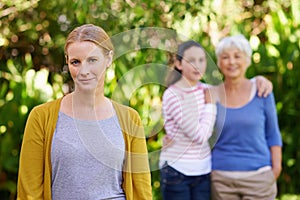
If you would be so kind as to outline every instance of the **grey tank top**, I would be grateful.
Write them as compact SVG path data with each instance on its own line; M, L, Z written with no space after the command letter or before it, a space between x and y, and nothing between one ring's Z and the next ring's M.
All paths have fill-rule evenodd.
M52 200L99 200L106 199L125 200L125 195L121 186L122 182L122 169L125 153L125 144L121 129L116 115L107 119L97 121L77 120L59 111L58 119L53 139L51 152L52 174Z

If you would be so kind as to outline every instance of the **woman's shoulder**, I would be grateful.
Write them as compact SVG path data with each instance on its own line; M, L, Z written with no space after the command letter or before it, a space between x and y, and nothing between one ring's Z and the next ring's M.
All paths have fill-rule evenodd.
M57 99L53 100L46 102L45 102L39 105L36 105L33 109L33 110L37 110L39 111L44 110L59 109L59 108L62 98Z
M136 115L137 114L139 113L134 109L131 107L127 105L122 104L113 100L111 100L112 103L114 108L117 112L117 114L123 113L124 114L128 114L128 113Z
M124 105L115 101L111 100L112 103L115 110L117 116L121 125L124 129L128 129L123 127L127 126L126 127L131 124L137 124L142 125L140 116L136 110L126 105Z
M268 102L276 101L275 100L274 93L272 92L269 93L266 97L258 96L258 91L256 91L255 96L255 98L261 101Z
M61 99L62 98L58 99L43 103L39 105L37 105L30 111L29 115L28 120L34 120L32 119L39 121L49 121L54 120L57 118L60 106Z
M169 98L177 95L175 94L179 92L179 90L175 88L177 87L173 85L171 85L164 91L163 95L163 99Z

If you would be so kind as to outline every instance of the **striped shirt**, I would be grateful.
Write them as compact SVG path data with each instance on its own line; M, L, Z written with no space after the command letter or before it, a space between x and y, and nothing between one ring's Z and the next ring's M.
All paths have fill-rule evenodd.
M160 157L160 167L166 162L175 169L187 175L200 175L208 173L211 171L211 151L208 140L212 134L216 116L216 108L215 104L205 104L204 87L206 87L200 81L198 85L190 88L180 88L174 85L170 86L165 92L163 96L163 107L164 127L167 135L171 140L172 142L164 143Z

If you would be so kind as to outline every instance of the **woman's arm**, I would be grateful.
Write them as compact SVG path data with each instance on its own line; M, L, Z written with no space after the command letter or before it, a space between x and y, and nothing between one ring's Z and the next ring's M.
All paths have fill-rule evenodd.
M272 169L276 178L278 178L282 169L281 163L282 161L282 140L278 122L275 101L273 93L272 92L269 96L264 99L264 106L266 118L265 126L266 134L266 139L270 150L272 162Z
M270 148L272 160L272 170L274 174L276 179L278 178L281 172L282 168L282 150L281 146L273 146Z

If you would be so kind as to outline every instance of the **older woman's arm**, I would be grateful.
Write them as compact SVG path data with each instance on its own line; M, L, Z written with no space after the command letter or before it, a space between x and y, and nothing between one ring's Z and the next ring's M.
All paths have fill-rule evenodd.
M276 179L278 178L281 172L282 168L282 150L281 146L273 146L269 149L271 150L272 162L272 170L274 174Z

